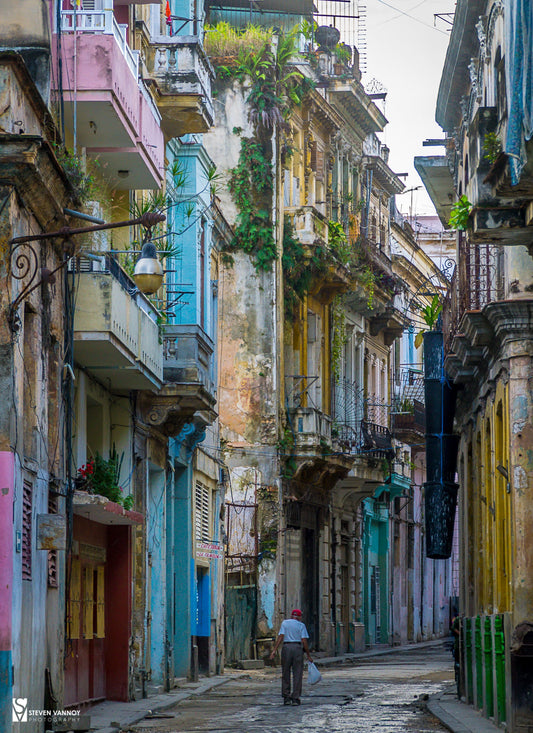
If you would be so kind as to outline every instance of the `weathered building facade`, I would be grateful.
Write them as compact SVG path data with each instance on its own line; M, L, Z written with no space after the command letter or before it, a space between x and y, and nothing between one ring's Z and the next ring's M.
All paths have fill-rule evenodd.
M297 56L289 30L277 36L265 30L257 42L249 29L234 30L229 51L227 29L208 30L206 46L217 72L214 127L203 140L221 175L223 208L236 232L224 248L220 273L219 396L222 453L226 466L226 653L229 663L252 656L265 657L280 620L295 606L302 608L314 648L334 654L363 648L367 645L431 638L447 633L452 582L449 562L434 572L432 563L419 564L401 623L395 626L391 588L407 588L407 561L392 538L394 527L392 501L409 503L414 475L409 446L391 433L391 403L396 394L392 378L396 364L393 345L410 322L411 314L400 294L419 282L413 274L403 280L394 270L390 240L392 199L404 187L388 165L388 150L377 137L387 120L362 87L356 59L338 64L325 31L320 46ZM278 58L277 79L298 78L295 96L277 86L280 98L273 106L253 68L271 69ZM417 493L416 547L422 547L420 487ZM319 82L317 89L307 89L306 78ZM407 633L407 606L411 607L411 631ZM391 560L391 545L396 545L396 560ZM423 463L416 478L422 483ZM428 259L423 268L436 269ZM407 528L401 540L407 548Z
M532 724L532 579L528 536L531 531L531 320L531 278L533 265L530 252L531 165L530 88L531 45L526 40L531 24L531 8L512 2L458 2L438 96L437 120L447 134L446 157L421 158L417 164L443 222L453 213L458 228L456 268L444 314L444 365L454 384L459 387L455 417L457 433L461 435L458 460L461 575L460 606L462 619L461 690L465 699L511 731L528 731ZM452 210L451 201L464 197Z
M210 87L212 71L202 49L199 24L186 37L174 38L160 6L72 7L38 1L22 4L0 18L3 101L1 164L4 293L2 363L14 406L2 409L3 483L6 487L1 559L3 590L1 730L11 730L12 697L27 698L30 710L84 708L101 699L127 700L174 685L174 677L219 669L223 663L222 586L220 539L221 481L216 427L206 430L214 422L216 398L217 240L227 237L227 227L208 183L212 165L197 140L182 137L206 129L212 122ZM156 244L156 256L168 262L164 286L141 291L134 264L150 236ZM29 15L36 19L31 32L17 36ZM16 237L42 234L42 240L18 243ZM40 729L45 722L36 717L28 728ZM67 225L71 229L46 239ZM71 234L73 226L88 230Z

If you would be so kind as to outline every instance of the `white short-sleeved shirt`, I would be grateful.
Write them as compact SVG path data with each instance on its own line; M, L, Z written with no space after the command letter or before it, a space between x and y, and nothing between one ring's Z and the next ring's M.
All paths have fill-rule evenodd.
M282 622L279 632L279 634L284 636L283 643L297 642L301 642L302 638L309 638L309 636L305 625L301 622L294 619L287 619Z

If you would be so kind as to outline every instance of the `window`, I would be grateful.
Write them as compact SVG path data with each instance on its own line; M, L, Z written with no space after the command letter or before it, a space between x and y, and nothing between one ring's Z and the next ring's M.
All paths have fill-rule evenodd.
M195 537L196 541L208 542L211 540L210 521L210 510L211 498L210 489L201 482L197 480L195 490Z

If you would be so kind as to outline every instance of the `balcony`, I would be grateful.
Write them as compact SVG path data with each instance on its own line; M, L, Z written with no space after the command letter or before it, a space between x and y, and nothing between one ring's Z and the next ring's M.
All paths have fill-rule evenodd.
M415 369L402 370L396 377L393 388L396 392L391 408L391 431L394 438L409 445L416 445L422 443L425 433L425 406L424 381L423 374Z
M323 303L329 304L337 294L345 292L350 288L351 282L349 270L340 260L329 245L328 220L315 206L309 205L298 207L287 207L284 211L294 230L294 234L304 247L304 256L310 259L316 256L325 263L325 267L320 273L320 277L315 277L310 289L310 293Z
M292 478L295 483L307 486L311 483L315 485L334 483L348 472L353 462L352 458L344 454L336 439L332 435L332 418L312 402L320 400L319 378L296 375L286 376L287 393L286 398L288 423L294 443L292 450L296 469Z
M103 175L115 189L158 189L162 185L164 162L164 140L160 125L161 117L143 83L139 81L139 52L131 50L126 39L126 26L117 23L111 10L65 11L61 12L62 34L61 40L62 82L66 124L75 134L77 145L86 149L88 155L98 159ZM58 68L57 55L53 65Z
M298 451L303 450L318 450L326 444L331 445L331 417L314 407L295 407L289 409L289 414L293 428L295 441Z
M133 390L153 390L161 387L163 376L163 361L157 322L158 313L149 300L137 290L135 284L112 257L107 256L100 262L78 259L75 265L78 274L76 288L76 305L74 321L74 357L76 362L99 381L115 391L124 393Z
M328 219L313 206L302 206L285 208L284 213L290 220L297 238L306 249L306 254L311 257L314 253L314 248L318 246L327 247L328 243Z
M145 422L165 435L173 437L178 436L185 425L189 423L195 431L201 432L204 428L215 420L216 389L211 375L211 362L214 346L212 341L198 325L167 324L163 329L163 343L162 347L164 384L156 394L145 392L141 395L138 401L140 412Z
M389 406L384 400L371 396L365 396L364 390L355 383L348 380L337 380L332 384L333 404L333 432L345 456L350 456L352 461L351 470L335 489L338 496L344 503L351 502L355 508L360 500L373 496L375 490L383 484L383 461L391 459L394 455L391 433L389 429Z
M365 396L364 390L355 383L348 380L337 380L333 385L333 397L334 433L345 451L355 454L364 455L381 460L389 455L392 449L392 438L389 428L389 418L390 406L383 400L373 395Z
M151 87L162 119L162 125L167 138L178 137L187 133L199 133L207 131L213 125L214 113L211 91L211 82L215 75L213 68L203 49L200 39L195 36L177 36L172 38L162 37L151 40L146 63L147 72L146 81Z
M487 305L496 301L503 301L505 294L503 252L501 247L494 245L476 245L466 242L462 234L459 244L458 262L443 309L443 322L445 362L445 369L456 382L463 382L473 380L478 369L484 363L484 349L490 344L493 337L492 329L484 314L484 310Z
M164 379L166 383L193 386L197 389L203 389L212 396L215 392L215 386L212 379L211 366L214 345L211 339L199 325L168 324L163 330Z

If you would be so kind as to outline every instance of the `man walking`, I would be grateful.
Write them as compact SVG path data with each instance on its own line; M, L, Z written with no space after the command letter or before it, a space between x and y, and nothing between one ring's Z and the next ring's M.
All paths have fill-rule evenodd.
M285 705L300 705L303 671L303 654L305 650L308 661L312 662L307 641L309 637L306 627L301 621L302 613L300 609L293 609L290 619L286 619L282 622L276 642L269 658L273 659L279 646L283 644L281 655L282 673L282 694ZM291 693L291 669L292 673L292 696Z

